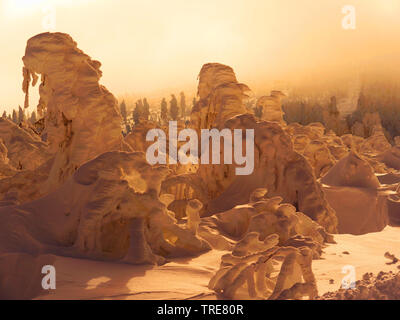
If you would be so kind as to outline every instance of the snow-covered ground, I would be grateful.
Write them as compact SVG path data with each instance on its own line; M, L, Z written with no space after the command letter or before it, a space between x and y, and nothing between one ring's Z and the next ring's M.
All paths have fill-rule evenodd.
M207 288L208 283L213 274L219 267L221 256L227 252L214 250L194 258L177 259L162 266L134 266L125 264L102 262L89 260L58 257L54 265L57 273L57 288L46 295L42 295L36 299L216 299L214 292ZM382 232L372 233L359 236L345 234L335 235L336 244L331 244L326 247L322 259L313 261L313 270L318 282L319 295L339 289L342 280L347 274L342 273L343 266L349 265L354 266L356 280L361 279L363 274L367 272L377 273L381 271L399 271L396 264L388 265L384 254L388 251L400 257L400 228L386 227Z

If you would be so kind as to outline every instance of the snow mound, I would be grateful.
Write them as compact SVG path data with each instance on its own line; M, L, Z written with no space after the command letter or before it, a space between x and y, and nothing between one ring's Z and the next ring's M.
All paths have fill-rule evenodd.
M369 163L354 152L350 152L347 156L338 161L326 174L321 180L322 183L331 186L342 186L355 187L377 189L380 185L379 181L375 175L373 169L369 164Z

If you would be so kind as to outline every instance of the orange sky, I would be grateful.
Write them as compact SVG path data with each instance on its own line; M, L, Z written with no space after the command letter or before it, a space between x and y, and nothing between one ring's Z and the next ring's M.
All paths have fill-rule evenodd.
M400 9L400 0L201 0L0 0L0 59L1 63L0 82L0 111L10 110L19 104L23 105L22 80L22 58L27 39L44 31L43 20L48 14L48 4L52 5L56 13L56 31L69 33L77 42L80 49L102 63L103 77L101 82L117 96L125 94L155 96L172 91L178 92L183 89L192 94L197 86L196 78L201 67L206 62L220 62L233 66L239 81L247 84L257 93L266 93L267 84L275 80L289 81L293 79L323 81L334 73L349 74L366 66L381 67L399 61ZM344 30L341 25L343 5L353 4L356 9L356 30ZM31 100L31 105L36 106L35 95Z

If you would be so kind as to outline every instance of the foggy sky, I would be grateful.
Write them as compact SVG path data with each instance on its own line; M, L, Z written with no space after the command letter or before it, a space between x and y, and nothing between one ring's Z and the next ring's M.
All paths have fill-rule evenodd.
M384 69L395 72L400 51L399 45L400 25L400 1L395 0L226 0L113 0L0 0L0 59L1 63L0 82L0 112L23 105L22 80L22 59L27 39L44 31L43 20L48 14L42 10L50 3L56 10L56 31L69 33L84 52L102 63L103 76L101 82L117 97L124 94L156 96L173 91L177 93L183 89L194 94L197 83L197 76L202 65L208 62L219 62L233 66L239 81L247 84L256 94L265 93L273 81L325 81L334 77L351 75L370 69ZM342 29L343 5L353 5L356 9L356 30L346 30ZM37 102L34 94L31 98L31 111Z

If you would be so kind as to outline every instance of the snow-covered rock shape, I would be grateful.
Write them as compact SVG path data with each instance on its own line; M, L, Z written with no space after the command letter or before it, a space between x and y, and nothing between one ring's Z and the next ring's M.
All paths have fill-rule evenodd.
M135 264L150 264L163 263L167 257L198 254L209 249L209 245L194 234L191 230L177 225L173 215L158 198L161 182L168 172L168 168L161 166L150 166L146 161L143 153L107 152L81 166L58 190L38 200L21 205L0 208L0 255L12 252L25 252L34 255L48 253L85 258L115 260Z
M347 289L341 288L334 292L327 292L317 300L400 300L400 272L394 274L392 271L386 272L381 271L376 275L369 273L364 274L361 280L355 281L355 287Z
M315 144L315 146L311 146L311 150L307 150L312 154L316 151L322 149L329 149L330 155L326 154L326 157L338 160L347 155L349 148L343 142L341 138L331 131L325 134L325 127L320 123L311 123L305 126L303 126L297 123L290 123L284 130L289 134L293 141L295 151L305 155L305 150L309 144ZM327 162L326 158L323 162ZM332 162L329 159L328 162Z
M2 140L4 145L7 149L7 156L9 160L9 165L18 170L32 170L38 167L50 158L51 155L48 151L47 144L41 141L40 137L32 132L30 132L21 128L11 121L5 118L0 118L0 137Z
M390 149L391 145L386 138L382 127L380 126L375 126L372 131L372 135L367 138L361 145L360 148L360 152L363 153L375 155L386 151Z
M258 240L263 241L271 235L276 234L279 238L279 244L281 245L302 246L308 246L313 249L314 257L318 258L320 254L320 248L326 242L333 242L332 236L327 233L324 228L301 212L297 212L295 207L286 203L282 203L282 197L275 197L271 198L264 198L251 203L238 206L225 212L219 213L211 217L203 218L200 224L200 230L203 230L203 226L207 226L208 230L211 229L219 230L221 233L234 239L245 239L249 233L258 233ZM303 237L304 242L301 242L299 236ZM206 233L200 232L201 236ZM306 242L307 239L312 242Z
M354 152L350 152L347 156L343 158L333 167L329 171L321 180L322 183L332 186L340 186L357 187L366 188L377 189L380 185L379 181L375 175L373 169L366 160L362 159L359 155Z
M1 138L0 139L0 180L4 178L12 176L16 173L16 169L8 163L10 162L7 156L8 151L7 148L3 142Z
M241 100L246 97L245 92L251 90L244 84L238 83L234 72L231 67L217 63L210 63L203 65L199 75L198 95L200 99L192 110L191 121L193 127L198 130L202 129L206 129L214 127L219 128L223 127L225 121L234 116L248 112Z
M42 255L33 255L25 253L18 253L14 252L12 253L0 254L0 300L19 300L32 299L47 291L42 286L42 280L44 276L41 269L46 265L54 265L56 257L55 256L46 254Z
M282 98L286 96L285 94L280 91L272 91L270 96L263 96L258 99L256 106L262 110L261 119L268 121L272 121L280 123L282 125L287 125L283 118L284 114L282 107Z
M349 134L345 134L340 137L343 143L348 149L358 153L360 152L360 147L363 142L364 142L364 138L361 137L356 135Z
M200 100L192 114L192 125L198 130L213 127L233 130L238 129L254 129L254 170L252 174L244 176L236 175L237 164L201 164L196 174L190 174L169 177L163 184L162 193L171 193L171 186L182 184L186 185L190 190L184 193L191 196L185 200L198 199L204 204L203 215L210 215L228 210L238 205L246 203L253 191L259 188L267 188L269 197L281 196L285 202L293 204L299 211L303 212L326 228L330 232L335 233L337 223L335 214L324 198L323 193L313 174L313 170L305 158L293 150L293 146L290 138L279 123L268 121L257 121L254 116L244 110L242 100L244 96L243 91L247 86L238 84L232 68L219 64L206 64L200 73L199 90ZM224 144L221 144L221 153L224 152Z
M396 189L395 194L390 195L388 198L388 209L390 224L394 226L400 226L400 183L399 183Z
M304 151L304 155L314 169L314 173L317 178L319 178L325 174L336 162L334 158L331 154L327 144L322 141L318 140L314 140L308 143Z
M258 188L267 188L269 197L281 196L283 201L294 205L299 211L303 212L326 228L330 232L336 232L336 220L335 213L325 200L323 193L314 176L312 167L304 157L293 150L293 146L290 138L277 122L256 121L252 115L241 115L226 121L225 128L236 129L244 129L253 128L255 132L255 160L254 171L251 175L243 176L236 176L234 172L235 165L206 165L200 166L198 173L207 184L208 192L211 198L207 208L209 213L221 212L240 204L246 203L253 191Z
M374 232L381 231L389 223L387 201L388 195L384 192L380 190L380 185L379 181L375 175L373 169L366 159L362 158L354 152L350 152L348 156L345 157L333 166L321 180L326 198L330 205L335 209L338 220L338 229L339 233L364 234L370 232Z
M133 151L137 151L146 152L149 146L155 142L151 141L146 141L146 135L149 130L159 128L158 124L152 121L142 121L139 123L134 125L131 132L124 138L125 142L130 146ZM164 129L166 128L161 128Z
M41 81L39 88L40 98L38 108L39 114L44 114L45 120L45 128L43 134L47 139L51 152L56 154L55 159L45 189L50 190L58 186L74 173L77 168L85 162L105 152L123 149L123 138L121 132L121 118L115 97L104 87L98 83L102 74L100 70L101 62L92 59L77 47L76 43L68 34L60 33L42 33L29 39L23 59L24 66L23 71L24 78L23 85L23 90L26 94L26 107L28 103L29 84L35 85L40 75Z
M320 123L311 123L305 126L302 125L298 123L294 122L289 124L285 127L285 131L292 137L299 136L299 135L304 136L302 135L307 136L308 139L313 140L319 139L323 137L325 132L325 127Z
M318 294L315 277L312 271L312 258L311 249L304 247L300 248L275 246L269 249L244 256L227 255L222 257L221 267L209 282L209 288L215 290L222 299L266 299L273 300L300 299L306 296L310 299L314 299ZM279 274L276 278L271 275L277 272ZM280 267L278 261L283 261Z
M397 144L392 147L388 150L384 152L377 157L378 160L384 163L387 167L392 168L396 170L400 170L400 144Z
M201 211L203 205L202 204L199 200L194 199L194 200L189 201L186 208L187 224L189 230L190 230L195 234L197 234L199 225L201 220L200 215L200 209Z
M346 156L350 150L349 149L344 143L341 138L341 137L337 136L334 132L330 131L320 139L324 141L328 148L334 159L339 160Z
M319 258L321 254L321 248L325 242L333 242L333 238L323 228L289 204L281 204L282 198L278 197L267 200L264 196L268 190L258 189L250 196L251 202L245 205L238 206L226 212L220 213L208 218L203 218L200 227L200 236L211 239L209 233L217 234L217 232L235 242L230 249L231 253L225 254L221 259L221 267L209 282L209 288L215 290L220 297L226 299L296 299L306 296L312 299L317 295L316 283L311 266L313 258ZM277 277L270 276L275 272L279 272ZM278 262L283 260L282 265Z
M191 191L183 194L189 194L191 198L199 199L204 205L203 215L209 215L228 210L238 205L246 203L253 191L259 188L267 188L269 197L281 196L285 202L293 204L299 211L303 212L326 228L330 232L335 233L337 221L335 213L325 200L324 195L313 173L313 169L305 158L293 150L291 140L278 123L261 121L256 121L252 115L247 114L235 117L226 122L226 128L235 129L242 129L255 128L255 169L251 175L243 176L235 176L235 165L218 164L200 165L197 173L170 177L163 182L162 193L171 193L171 185L184 184Z

